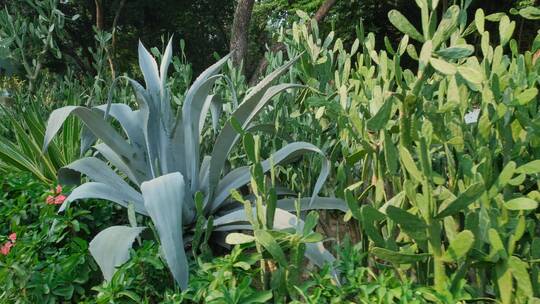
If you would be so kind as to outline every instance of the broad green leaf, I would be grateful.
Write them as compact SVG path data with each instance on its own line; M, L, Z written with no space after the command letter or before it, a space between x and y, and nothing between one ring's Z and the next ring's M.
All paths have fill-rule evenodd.
M508 304L512 303L512 292L513 286L511 270L506 263L498 263L495 267L495 271L498 289L499 291L499 296L502 304Z
M455 46L442 49L436 51L436 54L441 57L448 60L454 60L464 58L469 56L473 54L475 48L471 45L458 45L460 46Z
M489 191L489 197L495 197L499 191L500 191L506 186L513 176L516 170L516 163L512 161L509 161L505 166L492 186Z
M453 201L447 205L447 207L439 212L435 217L439 219L448 216L452 215L466 208L471 204L478 200L482 195L485 191L484 185L481 183L476 183L470 186Z
M393 99L394 98L388 98L384 103L377 113L367 121L366 125L368 129L373 131L377 131L385 127L389 120L392 113Z
M118 267L125 263L129 258L129 251L135 239L146 227L112 226L107 228L96 235L89 244L89 248L90 252L96 261L100 268L106 281L110 281Z
M440 44L444 42L449 38L451 34L455 32L458 26L458 21L460 13L460 9L458 5L451 5L448 9L444 14L432 39L433 43L433 48L436 49Z
M254 236L242 233L230 233L226 236L225 240L227 244L233 245L250 243L254 241L255 237Z
M519 174L536 174L540 173L540 160L534 160L517 168L515 172Z
M442 258L445 262L455 262L465 257L468 252L472 247L474 243L474 236L472 232L468 230L464 230L456 235L454 239L451 241L449 246Z
M485 19L492 22L498 22L500 21L502 17L506 16L506 14L501 12L502 13L494 13L486 16Z
M516 24L515 21L510 21L509 17L505 15L500 19L499 28L500 44L503 46L507 44L510 40L512 36L515 29Z
M479 10L478 8L475 14L475 25L477 30L480 34L484 33L485 17L484 11L480 8Z
M512 275L516 281L517 285L517 289L522 291L524 295L533 295L533 287L531 281L528 263L515 256L511 256L508 261L508 265L511 271Z
M497 255L502 259L506 259L508 255L503 243L503 242L497 230L490 228L488 231L488 235L489 243L491 247L491 250L490 255L496 254Z
M383 248L376 247L372 249L371 248L370 253L381 259L388 261L395 264L410 264L423 261L432 255L426 253L418 254L414 254L398 252Z
M431 57L433 49L433 45L431 40L427 40L422 46L419 57L419 70L424 70L427 66Z
M183 220L185 193L186 188L183 177L180 173L176 172L161 176L141 184L141 189L144 200L144 204L155 226L159 236L164 256L175 280L184 291L188 287L189 266L184 249L183 234Z
M430 63L433 68L440 73L446 75L453 75L457 72L457 68L452 64L443 60L438 59L434 58L430 58Z
M538 202L529 198L525 197L520 197L504 202L504 204L505 208L509 210L516 210L514 211L523 210L535 210L538 206Z
M481 71L467 66L458 66L457 69L458 73L466 80L471 83L477 85L481 84L484 78L484 77Z
M416 240L423 240L427 239L427 235L426 231L427 227L426 223L420 218L400 208L391 205L386 208L386 215L400 226L408 235Z
M420 172L408 150L404 147L400 145L400 151L399 151L401 159L405 168L410 175L418 182L420 182L424 180L422 173Z
M392 10L388 13L388 17L391 23L399 30L403 33L416 40L420 42L424 42L424 38L417 30L407 19L406 17L402 15L398 10Z
M540 7L537 7L530 5L526 7L519 10L519 15L526 19L533 20L539 20L540 18Z
M288 263L284 253L280 246L274 238L270 233L264 230L254 230L254 236L257 242L261 244L272 256L282 267L287 267Z
M538 89L533 87L525 90L519 94L516 98L518 103L521 105L526 105L536 97L538 93Z
M363 205L360 210L362 218L362 222L364 226L363 228L370 239L374 242L376 246L381 246L379 247L385 246L385 241L376 226L375 222L385 220L385 215L370 205Z
M386 165L388 170L391 175L396 174L398 170L399 161L398 160L398 151L395 144L392 141L392 134L386 131L384 133L384 146L383 146Z

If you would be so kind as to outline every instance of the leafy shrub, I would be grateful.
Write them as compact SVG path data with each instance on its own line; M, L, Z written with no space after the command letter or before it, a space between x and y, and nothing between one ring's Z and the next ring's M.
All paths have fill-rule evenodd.
M390 22L406 35L396 47L387 40L382 50L375 49L375 36L359 31L357 40L349 51L331 34L325 39L319 39L316 27L310 32L306 23L297 24L282 38L292 46L288 48L290 57L303 52L295 72L297 77L317 88L318 92L306 97L305 116L320 118L323 130L327 121L337 121L337 129L329 129L342 140L335 143L336 159L340 160L337 176L339 187L351 210L347 218L353 217L360 223L359 244L372 258L365 259L366 267L371 261L384 262L415 277L420 283L434 286L440 297L450 302L471 299L499 298L503 303L534 301L540 294L537 288L536 264L529 261L535 256L538 198L538 138L535 125L538 118L538 76L540 64L532 58L538 47L521 55L512 36L516 23L504 14L485 15L481 9L477 11L473 21L468 22L466 11L469 1L461 7L455 5L448 8L437 25L437 1L417 1L422 15L422 29L418 30L398 11L389 12ZM404 68L401 63L405 55L419 64L414 70ZM491 35L485 30L487 21L498 25L498 35ZM481 42L478 49L468 42L477 36ZM279 57L273 59L279 65Z
M96 265L88 251L88 238L95 234L104 224L112 222L115 212L111 207L99 202L91 202L87 205L83 204L79 210L73 212L69 211L61 216L56 214L57 206L46 204L46 198L49 194L48 187L37 181L27 175L8 175L1 178L2 196L0 200L0 233L2 237L15 232L17 237L9 253L0 256L0 278L1 286L0 301L7 303L51 303L61 301L78 301L90 295L90 289L100 280Z

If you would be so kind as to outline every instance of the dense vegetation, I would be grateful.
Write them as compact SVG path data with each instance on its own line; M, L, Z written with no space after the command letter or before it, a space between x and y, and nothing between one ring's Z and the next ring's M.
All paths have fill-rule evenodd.
M532 1L509 1L500 6L469 1L257 1L253 9L248 54L240 64L227 50L235 3L202 1L197 5L165 1L166 10L147 12L150 1L94 2L110 9L97 9L84 1L25 1L8 2L0 17L2 88L0 99L0 303L290 303L540 303L540 247L538 207L540 200L540 119L538 90L540 85L540 8ZM97 18L93 36L80 29L91 27ZM164 37L182 27L175 38ZM198 27L199 18L211 20ZM350 26L351 17L360 21Z

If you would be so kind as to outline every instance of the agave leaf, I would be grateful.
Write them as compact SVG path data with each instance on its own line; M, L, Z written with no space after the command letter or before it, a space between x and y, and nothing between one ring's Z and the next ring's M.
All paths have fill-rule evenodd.
M66 166L64 168L76 171L84 174L92 180L94 181L108 184L127 194L131 192L137 192L132 188L120 177L109 167L106 163L99 159L94 157L87 157L85 158L81 158Z
M198 135L197 138L201 138L200 137L204 128L204 124L206 119L206 117L211 106L214 102L214 98L218 98L213 94L207 96L205 102L204 100L203 106L201 110L201 113L197 130ZM212 121L212 125L214 124Z
M116 130L110 125L96 112L84 107L76 106L68 106L57 109L52 112L49 118L43 144L43 151L46 151L50 143L68 117L72 114L80 118L83 122L96 137L100 139L110 147L116 153L121 156L130 159L136 152Z
M173 39L171 38L168 43L164 53L162 59L160 66L161 89L162 92L165 92L166 86L166 82L167 78L168 68L172 59L172 43Z
M120 204L126 207L128 202L133 202L138 212L146 214L141 195L120 177L104 162L94 157L86 157L88 158L83 158L76 161L63 168L59 173L61 175L65 169L76 171L85 175L93 181L104 184L115 191L117 196L123 196L124 198ZM83 198L88 198L93 196L87 196ZM118 202L116 199L112 201Z
M59 209L59 212L63 212L69 205L73 201L81 199L102 199L114 202L127 208L132 202L136 212L147 216L148 214L144 206L142 196L136 192L137 196L135 197L129 197L123 192L119 192L118 189L108 184L97 182L87 182L73 189L69 196L66 199Z
M145 143L143 131L141 127L141 112L138 110L133 111L128 105L124 104L117 104L110 104L109 115L117 120L132 144L141 149L144 149L144 143ZM108 105L104 104L94 108L104 112L105 112Z
M268 102L277 94L286 89L297 87L297 85L287 84L270 87L271 83L284 73L299 57L297 56L288 63L277 69L267 76L252 89L241 104L232 115L245 129ZM239 136L229 121L223 128L216 139L212 154L212 161L210 166L209 179L209 188L207 192L211 201L213 198L215 189L217 186L219 179L227 158L232 148L238 140Z
M184 180L181 174L177 172L161 176L141 184L141 189L144 200L144 204L152 220L156 227L161 243L165 259L176 281L183 290L187 289L188 281L188 263L184 249L183 234L183 208L185 196L185 185Z
M212 127L215 133L216 132L217 132L219 124L219 120L222 110L222 106L220 102L216 100L216 96L212 101L210 105L210 109L212 121Z
M100 268L106 281L110 281L116 271L116 267L119 267L129 259L129 251L135 239L145 227L112 226L112 227L107 228L96 235L89 245L89 249Z
M95 144L94 149L106 159L115 167L120 171L126 175L131 181L137 185L140 185L144 180L148 180L152 174L149 172L141 172L141 171L131 167L127 161L123 159L114 152L110 147L103 143L100 143L96 145Z
M198 129L202 106L214 83L217 79L216 75L229 58L231 54L229 54L208 68L198 76L187 92L182 109L182 121L184 128L184 132L186 163L186 177L190 184L192 191L196 189L198 172L199 161L198 148L199 150L198 133Z
M151 92L156 93L160 91L161 85L159 73L157 64L154 58L147 50L144 46L141 41L139 41L138 50L139 65L143 75L147 89Z
M209 201L209 210L217 210L230 195L231 190L236 189L246 184L250 181L250 171L248 166L235 169L229 173L219 182L214 200ZM274 153L270 158L262 162L261 163L263 173L264 173L271 169L271 165L277 165L285 163L289 160L293 159L298 156L307 153L316 153L324 157L324 153L314 145L303 142L296 142L287 145ZM315 186L313 192L312 200L314 200L319 192L327 177L329 172L329 161L325 159L324 161Z

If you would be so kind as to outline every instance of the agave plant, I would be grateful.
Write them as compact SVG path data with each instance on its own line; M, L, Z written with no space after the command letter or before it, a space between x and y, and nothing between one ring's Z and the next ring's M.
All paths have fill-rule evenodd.
M274 96L285 90L297 87L293 84L271 84L293 64L293 60L277 69L252 88L232 115L234 124L230 118L217 135L211 154L203 157L201 153L201 133L214 96L211 92L216 80L223 76L218 73L230 56L223 58L203 72L194 82L186 94L181 110L175 115L172 108L166 79L168 67L172 56L172 49L170 41L162 58L159 70L155 60L140 42L139 47L139 63L147 88L128 78L134 90L139 109L135 110L124 104L111 102L92 108L77 106L64 107L53 111L49 118L44 143L44 151L69 115L76 115L95 138L96 156L82 158L72 163L59 172L59 179L67 179L74 176L74 171L83 174L90 180L74 189L59 210L63 210L76 199L96 198L109 200L125 207L132 206L136 212L150 217L156 228L161 243L163 255L176 281L183 290L188 286L188 264L184 248L185 234L190 233L199 216L214 216L214 230L228 232L238 229L249 229L247 217L240 204L235 208L234 201L230 196L231 191L248 184L250 180L250 166L240 167L224 173L228 156L240 137L234 126L238 123L244 129L249 128L255 118ZM107 280L111 279L115 268L127 260L129 248L143 227L113 226L99 233L90 244L90 250ZM329 163L321 150L309 143L295 142L283 147L262 163L263 171L267 172L274 165L282 164L305 153L316 153L323 156L323 164L311 197L302 199L302 209L345 209L345 204L340 199L318 198L318 194L329 173ZM276 217L274 227L287 228L304 224L288 211L294 210L291 199L284 198L278 203L280 216ZM306 256L319 266L334 259L321 243L308 244ZM194 196L198 193L203 193L203 214L197 214ZM109 117L121 125L121 130L116 129L109 121Z

